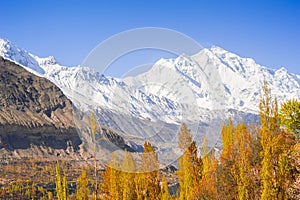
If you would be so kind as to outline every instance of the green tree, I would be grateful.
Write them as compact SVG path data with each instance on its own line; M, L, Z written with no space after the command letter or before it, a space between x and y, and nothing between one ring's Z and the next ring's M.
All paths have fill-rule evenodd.
M300 103L299 101L295 99L292 99L282 104L280 110L280 118L282 125L284 125L287 130L292 132L296 134L298 134L300 130Z

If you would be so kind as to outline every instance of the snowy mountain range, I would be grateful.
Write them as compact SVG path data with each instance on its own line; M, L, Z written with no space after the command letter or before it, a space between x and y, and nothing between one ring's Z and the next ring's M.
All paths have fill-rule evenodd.
M188 123L196 140L201 141L201 136L205 135L210 143L214 144L218 139L221 122L229 117L239 120L256 120L257 118L261 87L265 79L280 103L292 98L300 98L300 75L289 73L284 67L276 70L257 64L252 58L244 58L215 46L204 49L194 55L181 55L174 59L159 59L149 71L135 76L121 79L105 76L87 67L77 66L69 67L59 64L54 57L41 58L26 51L7 40L0 39L0 56L13 61L21 65L29 71L39 76L45 77L54 83L69 97L76 107L85 112L92 111L96 112L99 123L118 131L126 138L137 143L148 140L163 148L164 146L173 147L177 146L177 134L178 128L182 122Z

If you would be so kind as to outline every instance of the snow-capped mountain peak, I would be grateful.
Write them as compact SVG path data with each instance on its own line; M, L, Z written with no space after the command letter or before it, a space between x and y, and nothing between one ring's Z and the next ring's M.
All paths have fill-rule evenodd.
M214 46L212 46L208 49L215 54L218 55L224 55L230 53L230 52L218 46L212 45Z
M1 56L12 61L17 63L23 66L28 70L33 73L42 74L44 73L44 71L39 65L39 64L35 58L30 55L27 51L23 49L18 47L9 41L5 39L1 39L0 37L0 56Z
M148 136L155 135L161 137L157 132L162 123L168 123L161 129L168 129L162 134L172 139L170 132L174 131L173 125L177 127L182 121L187 121L191 124L205 124L201 130L206 130L205 126L218 118L235 115L233 113L241 113L254 115L258 114L258 107L262 82L266 80L273 93L280 102L293 98L300 98L300 75L291 74L284 67L276 70L260 65L250 58L244 58L216 46L204 49L194 55L181 55L176 58L168 59L162 58L156 62L150 70L136 76L119 79L105 76L87 67L69 67L60 65L53 57L41 58L31 54L6 40L0 39L0 56L17 62L27 69L47 78L60 87L65 94L71 99L76 106L84 111L96 110L100 123L125 133L130 133L136 136L143 134ZM152 124L145 129L145 124Z
M36 59L39 64L40 65L45 66L49 65L53 65L58 64L58 63L54 57L52 56L51 56L44 58L40 58L37 56L30 54L30 55Z

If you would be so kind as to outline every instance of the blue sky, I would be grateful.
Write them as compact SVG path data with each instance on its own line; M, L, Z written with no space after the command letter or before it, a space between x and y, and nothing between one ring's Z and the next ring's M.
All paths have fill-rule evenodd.
M8 39L16 44L41 57L52 55L63 65L79 65L92 49L101 42L113 35L129 29L144 27L162 27L176 30L191 37L205 47L216 45L245 57L252 57L259 63L272 68L286 67L291 72L300 74L300 1L282 0L284 1L270 0L257 1L219 0L205 0L199 1L183 0L179 1L175 0L97 1L62 0L58 1L50 0L37 1L31 0L24 1L8 0L0 0L0 37ZM114 76L119 76L127 71L130 66L152 62L165 54L151 53L143 56L138 55L136 60L134 56L117 63L121 68L108 73Z

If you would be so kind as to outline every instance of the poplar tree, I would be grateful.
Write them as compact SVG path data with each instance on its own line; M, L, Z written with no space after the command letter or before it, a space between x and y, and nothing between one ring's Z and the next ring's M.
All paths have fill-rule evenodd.
M210 170L211 161L209 149L207 145L207 142L206 137L204 137L202 143L202 155L203 169L203 173L202 171L204 178L207 175Z
M181 200L194 198L194 196L197 192L200 186L200 184L202 177L203 165L201 157L198 157L197 149L195 141L192 141L192 136L191 138L190 130L188 130L185 124L182 124L182 126L178 134L179 134L179 148L184 151L184 155L179 158L179 162L178 179L180 187L179 188L180 198Z
M186 200L191 198L192 194L192 183L191 168L192 168L190 160L190 153L187 151L185 151L184 155L179 158L179 167L178 174L179 188L180 200Z
M109 192L112 200L113 199L121 199L122 195L121 187L120 176L119 163L117 158L115 154L113 154L113 159L111 163L109 165L109 173L110 171L109 180Z
M199 186L197 186L197 190L195 194L195 198L193 199L212 199L217 198L216 191L216 177L218 162L214 157L214 150L210 151L207 145L207 141L205 136L202 142L202 146L201 150L203 167L202 174L202 178L201 178Z
M261 153L263 159L262 160L261 179L262 177L262 194L261 199L264 200L272 199L276 199L276 190L275 169L273 165L274 163L274 157L272 154L274 150L274 138L279 131L279 124L275 122L278 120L275 118L278 112L277 103L272 101L271 93L265 81L262 90L262 96L260 102L260 106L259 104L260 111L259 115L261 124L261 132L260 130L261 138L261 144L263 149Z
M62 180L61 177L60 166L58 162L57 161L56 170L56 195L58 200L68 200L69 198L68 181L67 182L66 172L64 172L64 175Z
M170 194L169 193L168 186L165 174L162 176L162 180L161 193L161 200L170 200L171 198Z
M223 124L221 131L222 141L223 147L222 152L220 158L220 165L218 168L218 192L224 199L237 198L238 191L237 190L237 185L236 181L232 172L232 168L236 158L236 155L234 145L234 128L233 123L231 119L229 119L227 124Z
M159 164L157 155L155 151L150 142L145 142L144 145L144 152L142 155L140 170L141 173L139 179L141 185L143 197L143 199L159 199L160 192L159 173Z
M84 169L83 168L80 176L79 178L78 178L76 190L76 199L79 200L88 200L89 191L88 186L88 182L89 182L88 178L86 174L86 170Z
M105 170L102 174L103 181L101 185L100 185L102 192L106 198L107 199L115 199L117 200L122 199L122 186L121 188L122 183L120 177L121 177L121 173L119 163L119 161L114 153L112 155L112 159L107 165Z
M238 189L238 198L241 200L246 199L250 199L251 178L250 174L251 170L251 149L250 144L251 140L249 130L248 132L247 126L243 124L240 124L235 127L235 133L234 142L237 149L237 156L236 156L234 164L233 169L234 176L236 180Z
M261 138L262 150L261 154L263 158L262 161L261 177L262 179L262 194L261 199L287 199L287 190L289 182L292 180L293 168L291 163L290 154L295 144L295 139L294 135L288 133L280 129L280 119L278 110L278 106L276 98L273 101L270 90L265 82L262 89L263 93L260 103L260 110L261 132L260 130Z
M63 192L62 196L62 200L69 200L69 194L68 183L66 173L65 171L64 174L62 185Z
M96 155L97 151L96 134L95 136L98 127L98 123L97 121L96 114L94 112L90 112L90 121L91 131L91 135L94 146L94 174L95 184L94 191L93 196L94 194L94 199L98 198L97 197L98 184L97 173L97 160Z
M136 199L135 186L135 182L134 182L136 171L136 165L131 153L127 152L125 152L123 162L121 168L121 180L122 198L123 200L132 199Z
M190 132L190 131L187 127L185 123L183 123L178 134L179 138L179 142L178 144L179 148L183 151L187 149L191 144L192 142L192 138Z
M145 192L144 194L145 177L143 173L140 172L136 173L136 174L134 178L134 182L135 188L136 198L137 200L141 200L145 198L144 197Z
M60 168L60 166L58 162L57 162L56 166L55 170L56 168L56 196L58 200L59 200L63 199L62 194L63 194L62 183Z

